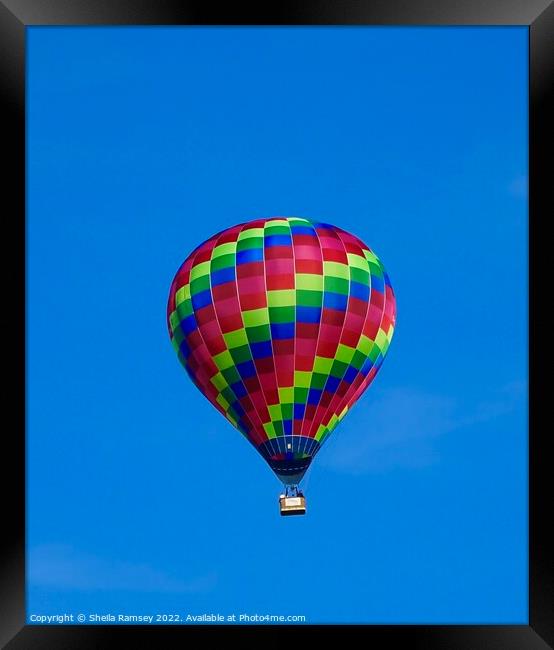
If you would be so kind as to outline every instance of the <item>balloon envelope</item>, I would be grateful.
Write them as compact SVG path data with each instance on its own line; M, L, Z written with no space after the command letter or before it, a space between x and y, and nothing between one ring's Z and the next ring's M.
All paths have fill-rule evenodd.
M243 223L216 234L194 250L179 269L171 285L167 311L169 333L179 359L200 391L253 444L284 484L297 484L323 443L376 376L394 333L396 306L390 280L380 260L360 239L335 226L295 217L276 217Z

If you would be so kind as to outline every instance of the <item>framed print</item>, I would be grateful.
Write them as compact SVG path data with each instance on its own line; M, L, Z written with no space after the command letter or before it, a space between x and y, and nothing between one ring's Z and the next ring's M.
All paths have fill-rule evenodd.
M11 366L4 392L13 417L5 417L5 540L2 568L1 642L10 650L40 648L179 647L190 635L308 633L337 629L368 642L424 648L554 648L550 460L547 441L545 319L541 314L549 191L547 125L552 113L554 10L550 2L315 3L221 10L202 4L0 0L6 167L5 335Z

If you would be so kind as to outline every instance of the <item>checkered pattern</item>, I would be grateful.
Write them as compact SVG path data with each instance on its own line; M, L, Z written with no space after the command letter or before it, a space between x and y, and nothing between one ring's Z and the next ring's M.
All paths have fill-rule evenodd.
M212 237L192 252L178 271L171 286L167 312L170 337L179 358L194 383L209 400L256 447L279 476L302 474L324 441L373 380L384 359L394 331L396 307L394 294L388 276L376 255L356 237L332 225L292 217L257 220L232 227Z

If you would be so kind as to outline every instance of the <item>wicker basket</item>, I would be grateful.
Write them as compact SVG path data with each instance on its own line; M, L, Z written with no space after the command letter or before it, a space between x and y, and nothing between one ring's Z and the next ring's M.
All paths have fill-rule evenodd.
M293 515L304 515L306 512L306 502L305 497L301 496L290 497L284 496L279 497L280 512L282 516Z

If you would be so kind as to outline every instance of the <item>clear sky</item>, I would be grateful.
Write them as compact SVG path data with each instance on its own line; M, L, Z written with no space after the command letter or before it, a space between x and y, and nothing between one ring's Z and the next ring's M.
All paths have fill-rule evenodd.
M527 623L527 28L63 28L28 28L28 614L303 614L309 623ZM309 513L304 517L280 518L277 501L281 485L254 449L197 391L176 358L166 330L165 309L171 279L192 248L215 232L243 221L268 216L300 216L336 224L362 238L384 262L396 293L399 319L389 353L377 378L317 457L306 480Z

